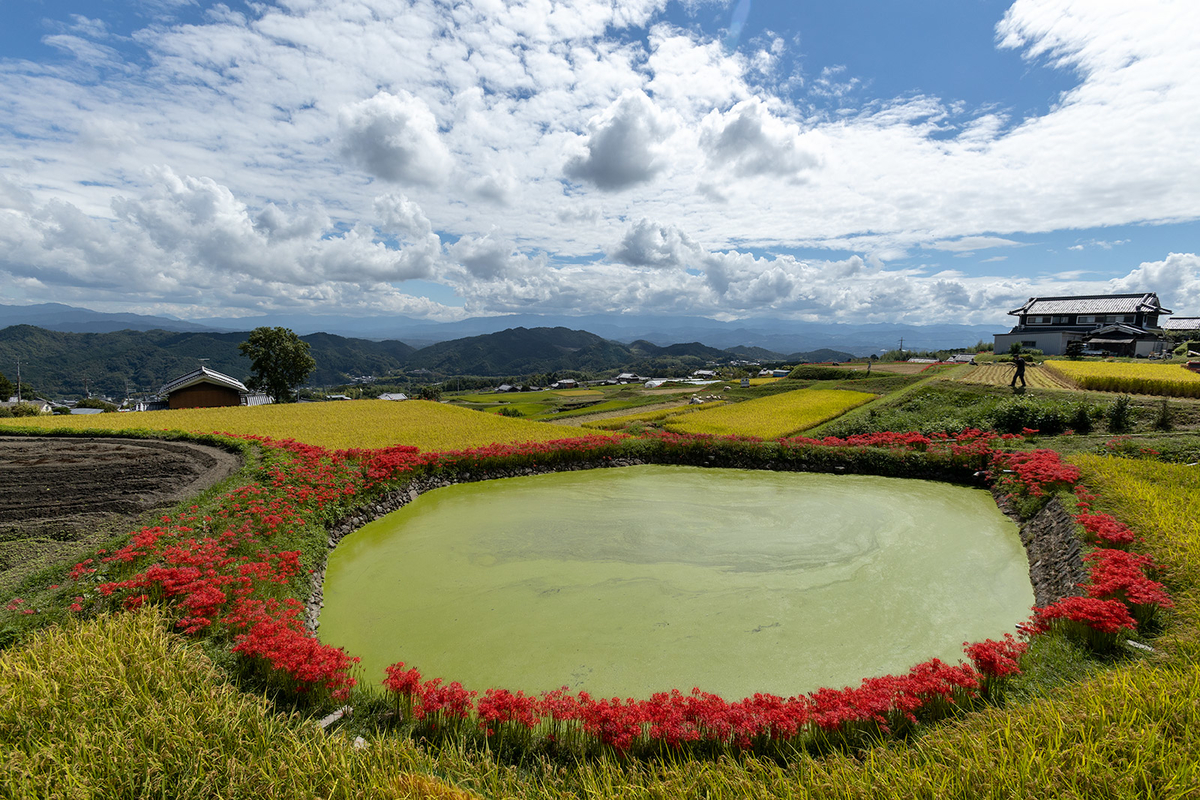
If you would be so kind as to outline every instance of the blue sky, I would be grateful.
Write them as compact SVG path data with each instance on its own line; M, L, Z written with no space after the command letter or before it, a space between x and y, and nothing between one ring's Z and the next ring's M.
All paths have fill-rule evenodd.
M1194 3L1049 0L848 0L841 2L602 0L446 3L429 0L335 0L226 5L169 0L71 2L4 0L0 30L0 303L66 302L102 310L198 317L310 312L449 319L506 313L703 315L718 319L770 317L836 321L994 323L1031 295L1153 290L1180 315L1200 315L1200 152L1193 134L1200 126L1200 6Z

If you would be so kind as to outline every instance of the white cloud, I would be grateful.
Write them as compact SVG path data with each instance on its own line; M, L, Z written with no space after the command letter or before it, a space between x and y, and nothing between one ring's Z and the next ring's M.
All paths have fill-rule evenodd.
M271 204L255 212L213 179L179 176L166 169L159 171L151 188L141 196L114 200L114 220L98 220L56 200L40 206L19 192L12 192L0 231L0 272L59 297L88 292L98 301L136 286L142 301L171 306L217 303L233 306L303 306L321 303L323 299L357 297L364 306L378 306L367 298L366 288L434 275L443 265L437 235L427 234L412 246L394 249L376 240L371 229L363 225L337 232L322 209L284 209ZM409 207L410 217L419 230L419 210ZM391 288L387 293L396 301L402 294ZM411 297L404 307L422 306Z
M589 122L590 133L584 146L585 152L569 157L563 172L569 178L590 184L604 191L620 191L651 180L667 166L659 146L674 126L642 91L630 91L625 93L602 115Z
M1025 99L978 108L928 94L864 101L864 76L815 63L808 87L773 75L786 46L776 36L752 53L726 52L719 39L664 23L665 0L437 4L421 0L331 0L210 10L197 24L177 25L168 16L123 40L104 19L69 18L47 43L70 55L44 64L0 59L0 270L31 299L54 299L78 291L177 308L206 303L237 309L272 304L379 306L369 289L416 278L441 281L466 299L471 312L630 309L725 316L772 314L883 320L981 319L1034 293L1103 290L1115 273L1088 273L1102 282L987 275L985 265L955 262L967 275L905 266L940 252L960 254L1016 245L1053 230L1097 232L1069 249L1124 245L1104 228L1200 219L1200 160L1190 157L1200 119L1200 4L1016 0L996 27L997 41L1035 66L1071 70L1076 83L1043 113L1027 115ZM859 255L826 260L760 255L822 249ZM805 91L826 96L838 113L814 114ZM396 309L416 302L391 289L379 291ZM457 314L435 304L422 313Z
M971 236L953 240L943 240L931 242L923 246L932 249L954 252L967 252L998 247L1024 246L1022 242L1000 237L982 236Z
M413 239L424 238L432 233L432 225L420 207L402 194L387 194L376 197L374 201L374 208L382 229L389 232L401 233Z
M701 253L699 247L676 228L654 224L644 218L629 228L617 246L610 251L609 256L614 260L631 266L643 267L684 268Z
M1156 292L1164 306L1171 308L1177 316L1200 316L1200 256L1193 253L1171 253L1164 260L1153 262L1144 262L1125 276L1109 283L1112 292Z
M805 172L818 168L822 159L813 137L802 133L798 128L771 115L762 101L756 98L739 102L727 114L712 111L701 126L700 144L707 156L710 165L717 168L728 167L735 175L746 177L769 175L800 181Z
M451 167L452 157L439 137L436 120L427 105L421 99L402 91L398 96L382 91L369 99L344 107L338 115L342 138L341 154L374 176L390 182L433 185L443 180Z

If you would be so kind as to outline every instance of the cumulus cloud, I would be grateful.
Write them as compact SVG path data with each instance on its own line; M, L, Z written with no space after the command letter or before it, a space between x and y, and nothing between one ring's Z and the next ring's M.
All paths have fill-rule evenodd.
M375 177L389 182L424 185L435 185L445 178L452 165L451 155L439 135L436 119L424 101L404 91L396 95L381 91L373 97L345 107L340 112L339 119L342 141L340 154Z
M756 98L740 102L724 115L714 111L705 120L701 128L700 143L707 156L710 166L730 168L736 175L747 177L770 175L799 180L804 172L817 168L822 163L819 151L798 128L772 115L761 100Z
M418 205L402 194L387 194L376 197L374 201L374 208L382 229L389 232L404 234L413 239L423 238L432 233L432 227L430 221Z
M481 237L471 236L462 237L453 245L446 248L447 255L462 265L468 274L467 280L479 279L486 280L493 280L505 277L511 272L524 272L534 265L544 265L544 258L531 259L527 256L518 252L512 243L504 241L489 234Z
M1126 275L1110 283L1111 291L1131 293L1155 291L1162 303L1180 316L1200 316L1200 256L1194 253L1171 253L1163 260L1152 262L1144 262Z
M655 224L645 219L641 219L629 228L619 243L608 254L613 260L635 267L684 268L703 251L677 228Z
M390 248L375 238L373 229L362 224L339 232L320 209L287 210L271 204L255 212L224 186L211 179L180 175L162 169L151 188L138 197L115 199L113 220L96 219L59 200L39 206L16 194L16 208L6 211L5 225L0 226L0 269L12 276L67 293L88 288L112 292L135 285L144 302L153 297L162 303L177 303L208 294L300 300L331 296L331 287L374 285L430 276L439 268L442 257L436 235L407 248Z
M620 191L651 180L667 166L659 146L674 127L667 118L642 91L630 91L625 93L601 116L591 121L584 152L570 157L564 168L564 174L569 178L591 184L604 191Z

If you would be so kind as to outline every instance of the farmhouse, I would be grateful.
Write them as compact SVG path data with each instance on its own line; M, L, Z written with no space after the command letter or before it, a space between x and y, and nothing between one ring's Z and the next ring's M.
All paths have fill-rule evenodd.
M195 370L173 380L162 387L160 394L167 398L167 405L169 409L247 405L250 392L244 384L234 378L202 366Z
M1200 317L1172 317L1164 322L1162 326L1165 331L1185 333L1193 335L1200 333Z
M1143 357L1166 350L1168 345L1159 322L1159 316L1173 313L1161 305L1155 293L1072 296L1032 298L1022 307L1007 313L1019 318L1017 324L1009 333L995 335L995 353L1007 352L1014 343L1052 355L1063 355L1071 342L1080 342L1085 349L1118 355Z
M51 404L43 400L26 398L18 402L17 396L12 396L6 401L0 403L0 408L7 408L14 409L20 405L35 407L40 414L48 414L52 412L52 408Z

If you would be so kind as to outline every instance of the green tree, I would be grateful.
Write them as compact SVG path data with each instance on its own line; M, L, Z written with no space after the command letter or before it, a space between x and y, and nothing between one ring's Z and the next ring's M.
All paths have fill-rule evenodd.
M16 391L15 385L4 376L3 373L0 373L0 401L7 401L9 397L15 395Z
M419 387L417 393L417 398L423 400L440 401L441 395L441 389L435 386L428 385Z
M317 367L315 361L310 354L310 346L291 330L283 327L260 327L253 330L246 341L239 344L240 352L250 359L253 375L247 383L249 388L264 391L279 403L294 402L296 398L294 389Z

